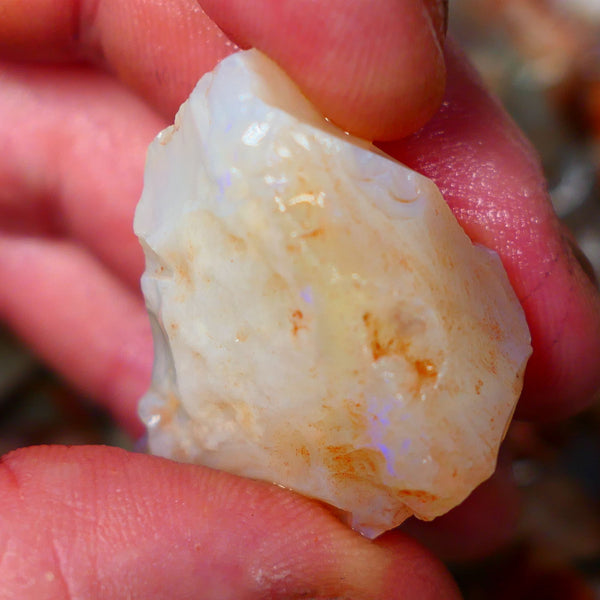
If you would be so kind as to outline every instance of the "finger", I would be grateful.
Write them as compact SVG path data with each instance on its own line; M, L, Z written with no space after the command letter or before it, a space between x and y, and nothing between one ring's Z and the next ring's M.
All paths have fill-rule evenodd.
M278 62L322 113L347 131L368 139L394 139L415 131L427 121L438 108L443 95L445 76L443 56L440 43L444 34L444 3L438 1L390 0L373 0L349 3L344 0L328 0L324 2L309 0L262 0L249 3L245 0L200 0L201 6L238 46L257 47Z
M9 596L23 600L72 597L118 600L144 598L176 600L180 598L253 600L258 599L323 598L444 600L459 598L456 587L440 563L407 537L399 536L377 545L353 533L318 504L271 485L246 480L206 469L103 447L36 447L15 452L3 458L0 474L0 547L5 550L0 565L0 587Z
M16 332L50 365L63 374L79 389L103 403L132 435L139 436L143 431L136 413L137 401L149 384L152 356L152 344L149 324L143 302L82 247L61 240L0 235L0 280L11 284L0 287L0 318L9 322Z
M597 291L576 260L549 202L542 173L535 154L516 127L485 91L478 79L454 46L450 46L447 57L448 89L443 108L423 130L408 139L383 145L384 149L412 167L435 180L460 223L472 240L498 252L525 311L532 337L533 353L526 371L525 386L519 408L520 416L540 418L556 418L574 413L589 403L600 384L600 301Z
M83 67L46 67L0 64L2 91L0 98L0 114L11 116L0 120L0 220L0 229L27 233L69 237L79 240L105 262L107 266L138 290L144 255L132 232L134 210L142 189L144 161L147 145L166 123L136 97L107 75Z
M235 48L214 24L200 9L194 0L171 0L167 3L150 0L3 0L0 24L0 53L5 57L22 59L75 61L88 60L115 73L170 120L199 77Z
M381 0L348 4L342 0L278 2L206 1L200 3L238 43L255 46L269 54L282 65L323 112L342 127L367 138L394 138L416 130L433 114L442 98L444 83L444 66L440 43L445 25L445 0ZM160 110L162 114L171 118L199 77L236 48L192 0L158 3L152 0L61 0L9 0L3 7L3 22L0 28L0 51L11 57L78 59L83 57L106 66Z

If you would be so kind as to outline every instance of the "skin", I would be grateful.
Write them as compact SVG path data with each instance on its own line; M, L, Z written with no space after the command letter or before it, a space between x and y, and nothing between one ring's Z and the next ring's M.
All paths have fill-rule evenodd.
M135 437L141 433L134 406L148 384L152 357L150 333L138 285L144 261L130 226L141 188L145 148L156 133L168 123L199 77L238 46L255 46L267 52L289 72L324 114L351 132L383 141L386 150L435 179L469 236L499 252L531 326L534 349L519 412L532 418L557 418L583 408L600 385L600 299L576 260L551 210L535 155L451 45L443 53L444 3L409 0L373 0L351 3L340 0L255 0L202 0L203 13L193 0L81 0L4 0L0 9L0 115L0 149L0 280L0 317L58 371L105 407ZM19 450L3 457L0 470L0 597L25 599L108 598L458 598L457 589L439 560L403 532L393 531L372 543L351 532L320 505L270 485L245 480L207 469L103 447L38 447ZM479 488L465 504L417 534L444 554L473 558L498 546L507 536L519 505L506 470L500 469L497 476Z

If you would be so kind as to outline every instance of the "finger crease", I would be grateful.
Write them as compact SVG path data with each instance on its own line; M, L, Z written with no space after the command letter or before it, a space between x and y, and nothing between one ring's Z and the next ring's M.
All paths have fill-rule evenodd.
M20 480L15 471L10 464L8 458L11 455L0 456L0 471L4 473L6 476L8 483L13 487L15 491L21 491L21 484Z
M60 585L62 589L62 593L65 600L71 600L75 598L75 596L70 587L65 572L59 550L57 547L56 541L52 538L50 542L50 548L52 555L54 569L45 572L44 576L47 582L56 585Z

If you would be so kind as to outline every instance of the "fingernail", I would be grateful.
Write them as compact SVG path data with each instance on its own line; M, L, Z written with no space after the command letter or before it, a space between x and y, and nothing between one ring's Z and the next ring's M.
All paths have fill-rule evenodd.
M429 13L439 40L441 44L446 36L448 25L448 15L449 7L448 0L425 0L425 5Z
M574 257L581 267L583 271L597 289L600 288L598 280L593 265L578 244L569 236L565 236L568 244Z

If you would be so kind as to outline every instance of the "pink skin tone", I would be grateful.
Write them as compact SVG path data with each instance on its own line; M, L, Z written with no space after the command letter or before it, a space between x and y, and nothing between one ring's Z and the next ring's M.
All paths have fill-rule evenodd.
M531 418L565 416L584 406L600 383L600 306L597 293L574 259L549 208L540 171L531 149L479 84L456 49L446 48L446 75L441 47L443 17L440 1L370 0L345 11L342 0L255 1L251 14L243 0L204 0L202 13L194 1L107 0L103 1L5 0L0 33L0 114L10 116L0 121L0 279L0 316L52 366L103 405L136 437L142 431L134 407L148 383L152 357L149 329L137 282L144 260L131 231L132 213L140 193L146 145L169 122L199 76L238 46L257 46L276 58L325 114L342 126L371 139L386 139L385 149L435 179L469 236L499 251L532 327L534 353L519 411ZM5 456L0 471L0 589L20 598L236 598L346 597L351 598L457 598L456 587L435 557L400 531L391 532L372 544L348 530L320 505L274 487L191 466L107 448L36 447ZM489 551L505 540L519 505L504 469L460 507L419 534L444 554L469 558ZM228 32L224 37L207 14ZM446 77L449 86L438 112ZM91 66L73 64L84 57ZM412 134L435 114L423 130Z

